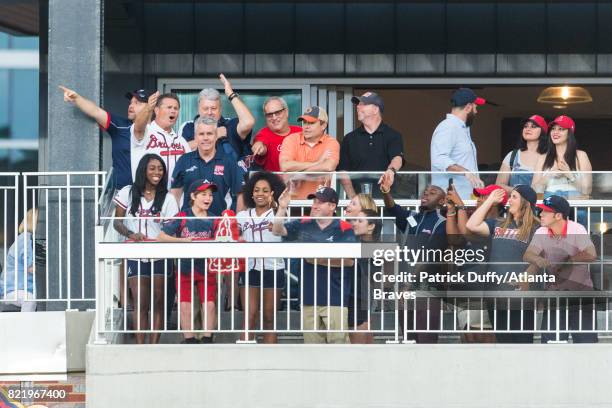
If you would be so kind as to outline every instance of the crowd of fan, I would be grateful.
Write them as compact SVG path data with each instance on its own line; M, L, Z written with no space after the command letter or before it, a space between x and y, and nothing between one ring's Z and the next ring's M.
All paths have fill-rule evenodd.
M255 118L229 81L221 74L220 81L237 117L225 118L221 110L221 94L210 87L198 93L198 116L176 127L181 104L177 95L137 90L126 93L129 102L127 117L110 113L71 89L60 86L66 100L94 119L111 138L116 210L114 228L127 241L187 242L214 239L220 228L219 217L235 209L239 231L229 235L248 242L377 242L384 227L379 215L392 216L401 235L400 244L413 247L484 249L489 264L465 264L454 272L482 271L495 264L498 273L521 268L533 276L545 270L558 278L547 290L593 290L588 264L598 257L584 225L585 213L573 213L566 199L587 198L591 191L590 163L586 153L576 149L574 120L562 115L549 123L537 114L526 119L516 148L505 155L495 184L485 186L478 174L477 149L471 137L471 124L486 101L467 88L460 88L451 94L450 111L434 130L431 142L432 184L423 189L419 211L406 210L394 202L398 181L396 174L405 165L402 135L383 122L384 102L374 91L352 97L360 126L344 136L341 143L327 132L329 119L324 107L311 106L299 118L300 126L289 125L288 105L282 97L268 97L263 105L266 126L252 136ZM368 302L372 265L369 259L307 260L294 265L301 271L301 300L305 343L373 343ZM218 279L204 259L176 261L128 260L125 269L139 330L162 329L166 280L173 277L179 301L180 323L186 343L213 342L212 331L216 329ZM535 328L534 306L543 311L562 309L561 330L577 330L571 335L574 342L597 342L591 315L596 304L577 298L558 305L552 302L515 305L509 301L494 305L487 299L477 306L455 301L458 329L470 328L480 333L462 335L464 342L533 342L533 330L543 330L542 341L551 340L557 319L543 319L540 327ZM264 328L263 342L277 342L273 327L275 308L287 283L287 270L294 261L268 258L250 259L238 276L240 298L250 329ZM418 343L437 342L441 310L450 306L440 297L415 299L406 328ZM19 296L25 309L32 310L32 302L25 302L23 292L33 292L31 279L24 283L23 275L6 263L4 297ZM525 282L517 286L459 286L421 285L414 290L534 290ZM311 199L310 218L288 220L291 199ZM192 333L192 292L197 293L201 307L203 337ZM349 200L341 218L335 218L340 198L330 183L334 170ZM32 238L30 232L22 231L8 255L18 258ZM159 342L159 332L147 336L142 332L136 335L137 342ZM411 270L439 268L439 274L449 265L415 265ZM341 269L356 266L359 272L355 281ZM12 265L31 271L31 258L24 265L22 260ZM467 208L464 202L474 196L478 203L474 209ZM303 173L303 177L286 178L277 172ZM488 333L494 323L507 333ZM377 207L374 198L383 199L384 209ZM543 204L537 204L538 193L543 193ZM261 310L263 319L259 326L255 325ZM348 172L363 172L350 178ZM149 312L154 314L149 328Z

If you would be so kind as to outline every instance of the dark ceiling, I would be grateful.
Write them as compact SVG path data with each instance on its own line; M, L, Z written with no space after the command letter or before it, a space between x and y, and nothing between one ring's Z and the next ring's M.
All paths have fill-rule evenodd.
M222 2L137 0L105 0L105 42L116 52L173 53L394 53L450 54L491 53L591 54L612 52L612 5L608 2L582 1L500 1L496 2L474 1L353 1L349 2L227 1Z
M38 35L39 29L39 12L38 0L5 0L0 2L0 30L15 35L21 35L34 36Z

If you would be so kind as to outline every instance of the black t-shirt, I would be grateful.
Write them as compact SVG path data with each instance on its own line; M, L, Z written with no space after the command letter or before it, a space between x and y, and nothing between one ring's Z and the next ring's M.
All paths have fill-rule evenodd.
M398 156L402 156L402 167L404 163L403 143L401 134L385 124L381 123L374 133L370 134L362 126L345 135L341 144L339 165L337 169L347 171L361 171L378 172L385 171L394 157ZM376 198L380 198L380 194L377 187L377 182L381 174L369 176L352 176L352 183L354 188L357 193L362 192L362 184L366 183L371 185L372 195Z
M370 135L363 126L356 129L344 136L341 146L338 170L353 171L383 171L387 169L392 159L397 156L403 157L403 143L401 134L382 122L379 127Z

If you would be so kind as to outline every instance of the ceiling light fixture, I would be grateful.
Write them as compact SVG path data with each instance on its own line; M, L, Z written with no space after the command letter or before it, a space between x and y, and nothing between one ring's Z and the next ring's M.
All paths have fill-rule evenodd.
M553 108L561 109L557 106L566 106L571 104L588 103L592 102L593 99L589 91L584 88L576 86L558 86L556 87L549 87L543 90L538 97L536 102L557 105Z

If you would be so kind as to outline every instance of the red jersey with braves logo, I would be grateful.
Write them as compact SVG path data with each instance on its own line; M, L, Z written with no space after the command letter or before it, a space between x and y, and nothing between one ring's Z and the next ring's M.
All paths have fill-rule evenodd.
M279 158L281 146L285 137L291 134L301 132L302 128L298 126L289 126L290 130L288 134L283 136L275 133L266 127L262 128L256 135L253 143L260 141L266 146L267 152L265 156L255 156L255 161L258 165L262 166L264 170L274 172L280 172Z
M135 179L135 174L140 160L145 154L150 153L159 155L165 163L168 176L168 189L171 189L171 177L176 163L182 155L191 151L188 142L182 137L172 130L169 132L164 131L154 120L146 127L144 136L142 140L138 141L134 134L133 125L131 129L131 161L132 175Z

